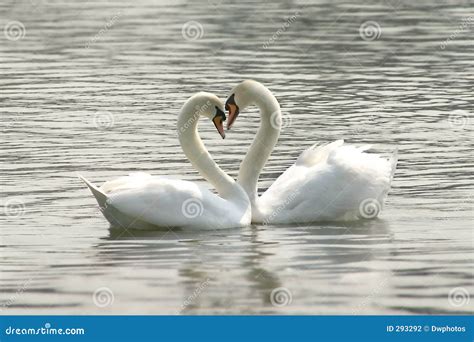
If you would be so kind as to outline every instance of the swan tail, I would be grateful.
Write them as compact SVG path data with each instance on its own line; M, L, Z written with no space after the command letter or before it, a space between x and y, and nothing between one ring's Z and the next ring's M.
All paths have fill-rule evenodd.
M108 199L107 195L81 175L78 174L78 176L87 186L89 188L96 199L98 203L100 208L103 209L107 207L106 203Z

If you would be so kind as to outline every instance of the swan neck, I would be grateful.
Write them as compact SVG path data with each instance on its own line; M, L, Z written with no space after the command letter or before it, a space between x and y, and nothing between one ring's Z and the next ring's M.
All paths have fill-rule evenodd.
M261 172L276 144L279 136L281 125L281 113L279 104L277 100L269 90L262 85L257 85L248 91L253 100L252 102L260 109L260 126L254 139L245 157L241 164L239 172L238 181L247 193L252 205L252 210L257 209L258 187L258 180Z
M191 100L184 105L178 118L178 135L182 150L193 166L200 174L204 178L213 185L219 194L224 198L230 197L235 193L237 185L235 181L222 170L215 162L205 147L198 133L198 124L200 113L204 110L203 107L211 105L210 102L204 104L201 102Z

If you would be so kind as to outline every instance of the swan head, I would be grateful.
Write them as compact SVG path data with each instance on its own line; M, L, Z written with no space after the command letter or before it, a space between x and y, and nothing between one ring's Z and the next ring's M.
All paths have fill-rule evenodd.
M192 109L193 113L193 118L201 116L207 117L209 119L213 122L218 132L224 140L225 136L225 133L223 124L226 119L223 102L215 95L210 93L204 92L199 92L190 98L187 102Z
M254 97L257 92L258 88L262 88L264 86L258 82L251 80L245 80L235 87L231 92L231 94L226 101L225 108L228 112L229 118L227 124L227 129L230 129L237 118L240 112L250 105L254 103L255 99Z
M222 139L225 139L225 133L223 123L226 119L226 116L224 111L218 106L214 106L214 111L212 111L210 116L209 116L214 124L219 134L221 135ZM221 106L222 108L222 103Z

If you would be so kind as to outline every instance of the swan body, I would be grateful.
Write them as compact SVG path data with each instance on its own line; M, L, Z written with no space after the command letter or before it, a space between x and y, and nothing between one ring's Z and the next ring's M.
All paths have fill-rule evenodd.
M268 89L258 82L248 80L235 87L226 103L226 108L229 112L228 129L232 126L240 110L254 103L260 108L261 125L253 142L240 167L238 181L248 194L252 205L252 222L265 224L302 223L320 221L354 220L363 218L367 219L377 217L387 196L396 166L397 158L396 152L388 160L376 154L370 154L366 152L371 146L360 147L344 144L342 139L320 147L315 145L302 152L296 162L283 173L260 197L257 193L257 184L259 175L278 139L281 126L281 114L278 102Z
M361 218L372 218L379 214L389 190L396 157L389 162L377 155L365 153L364 149L344 144L343 140L339 140L332 143L318 147L312 147L304 151L295 163L289 168L257 199L254 217L254 222L273 223L300 223L318 221L347 220L355 220Z
M98 188L81 176L80 177L93 193L106 219L114 226L139 229L154 229L158 227L170 227L209 229L216 229L246 226L250 224L251 214L250 202L246 193L235 181L218 167L205 148L197 132L197 124L200 114L211 118L216 109L217 113L212 119L223 136L222 115L225 120L221 101L212 94L204 93L199 93L189 99L183 107L178 119L178 133L183 151L196 169L216 188L218 195L203 187L192 182L164 177L152 176L145 173L135 173L104 183L102 187Z

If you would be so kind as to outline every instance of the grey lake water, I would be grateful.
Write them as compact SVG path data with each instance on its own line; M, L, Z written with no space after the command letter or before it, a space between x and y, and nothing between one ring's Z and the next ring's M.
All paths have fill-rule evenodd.
M0 308L3 314L471 314L474 308L473 285L474 62L473 51L474 6L472 1L283 1L279 2L179 1L120 1L5 0L0 3L0 100L1 147ZM319 223L287 226L255 225L241 229L195 232L172 230L145 232L110 228L89 191L76 176L78 172L97 184L137 170L205 183L183 155L175 131L177 115L184 101L196 91L210 91L225 99L234 85L249 77L267 85L279 99L284 117L282 135L261 177L260 190L265 190L308 146L344 138L348 143L373 145L373 151L387 155L398 147L399 161L389 198L378 219L353 223ZM254 107L241 114L232 131L222 141L209 121L200 121L200 131L208 149L221 167L234 177L260 121Z

